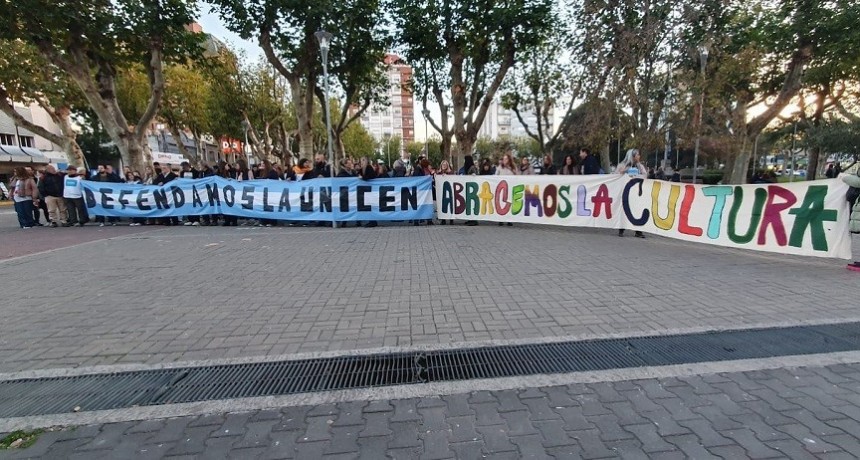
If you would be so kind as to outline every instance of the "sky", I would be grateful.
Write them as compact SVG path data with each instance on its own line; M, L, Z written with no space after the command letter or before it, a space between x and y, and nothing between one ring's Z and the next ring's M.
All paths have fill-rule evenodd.
M245 40L227 29L217 13L210 12L210 6L204 2L200 2L200 9L201 15L198 21L204 31L220 39L225 42L233 48L242 51L250 62L256 61L263 57L263 51L256 42ZM415 112L414 133L415 141L423 141L427 138L420 100L415 97L414 114ZM440 117L440 113L437 105L431 103L429 106L431 115L438 124ZM428 125L431 135L436 132Z

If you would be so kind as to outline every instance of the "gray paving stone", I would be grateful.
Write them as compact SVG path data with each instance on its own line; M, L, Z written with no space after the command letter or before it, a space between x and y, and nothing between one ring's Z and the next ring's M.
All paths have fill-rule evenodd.
M431 431L423 434L422 436L424 449L420 457L421 459L434 460L454 458L454 453L449 447L449 431Z
M752 430L744 428L735 430L729 430L721 432L722 435L732 439L745 450L745 456L754 459L758 459L779 457L780 453L768 447L760 441Z
M483 441L483 452L490 455L494 455L501 452L510 452L518 450L510 441L510 437L505 426L487 426L485 427L477 427L476 430L480 434Z

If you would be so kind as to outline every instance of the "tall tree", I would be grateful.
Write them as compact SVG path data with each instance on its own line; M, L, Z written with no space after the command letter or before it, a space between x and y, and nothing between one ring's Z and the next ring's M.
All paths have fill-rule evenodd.
M15 121L15 123L63 148L71 163L82 167L85 163L83 152L76 140L77 134L71 120L72 113L75 107L85 103L80 92L58 68L44 58L30 45L20 40L0 40L0 110ZM58 134L30 121L17 112L14 106L16 102L29 105L35 103L45 110L51 119L61 129Z
M710 128L734 139L732 150L737 153L728 158L726 182L741 183L746 182L754 139L795 103L804 86L804 72L826 57L826 50L844 48L841 43L851 43L858 13L856 2L841 0L822 2L814 0L791 0L743 2L739 1L707 0L699 8L689 7L685 15L684 42L690 51L687 69L699 69L699 60L696 48L704 43L710 50L706 73L707 99L704 118L711 117Z
M98 0L83 2L63 0L5 0L0 18L0 38L23 41L34 46L44 58L58 67L77 85L122 155L125 162L135 168L142 169L147 148L145 140L146 132L155 114L164 91L163 62L203 51L197 43L204 37L189 33L184 27L195 19L195 3L182 0ZM137 62L145 67L149 83L149 102L141 117L132 124L120 108L116 96L116 79L117 69Z
M413 86L425 101L432 99L439 107L442 117L441 125L430 117L429 121L442 137L443 141L453 135L459 156L471 153L490 105L496 96L508 72L524 52L539 45L546 31L553 26L552 0L481 0L477 1L451 0L440 2L432 0L388 0L397 29L397 40L403 48L407 59L415 69ZM450 107L452 117L450 127L446 126Z
M326 29L336 33L329 52L329 67L333 92L340 102L338 111L332 114L333 136L337 137L369 107L377 95L376 89L382 69L383 51L388 44L383 25L383 16L378 0L364 0L297 2L286 0L265 0L251 4L238 0L217 0L213 2L230 29L247 39L256 37L268 61L288 82L298 125L299 152L302 157L310 157L314 152L313 120L314 114L314 100L322 95L323 86L319 78L322 73L319 45L314 35L319 29Z

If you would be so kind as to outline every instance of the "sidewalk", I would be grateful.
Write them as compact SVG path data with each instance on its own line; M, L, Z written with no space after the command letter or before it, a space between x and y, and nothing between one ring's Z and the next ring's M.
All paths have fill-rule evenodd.
M489 392L485 391L439 397L349 402L271 410L96 425L43 433L31 448L0 452L2 458L158 458L195 455L204 458L391 459L655 458L860 458L860 365L833 366L598 383Z

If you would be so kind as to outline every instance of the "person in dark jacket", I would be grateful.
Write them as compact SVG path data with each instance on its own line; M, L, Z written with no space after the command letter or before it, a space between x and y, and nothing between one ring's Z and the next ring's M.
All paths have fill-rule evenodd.
M67 212L63 196L65 176L57 171L53 164L49 164L46 168L41 180L38 184L39 194L46 203L49 214L50 226L55 227L59 226L68 227L67 216Z
M359 177L365 181L369 181L373 180L377 178L376 170L371 164L367 157L361 157L358 170L359 172ZM376 221L368 221L365 226L369 228L375 227L378 225ZM362 222L357 220L356 226L362 226Z
M558 172L556 167L553 164L552 155L545 155L543 165L541 169L540 175L557 175Z
M318 178L329 178L333 177L332 174L331 166L327 164L325 156L321 154L317 154L315 157L314 165L313 169L305 174L302 178L302 180L308 180Z
M162 174L159 175L157 179L159 181L154 185L164 186L170 182L179 178L178 173L179 173L179 169L172 170L168 165L162 165ZM161 222L165 225L172 226L170 225L176 226L180 224L177 216L170 217L166 218Z
M464 164L460 171L460 175L478 175L478 167L475 165L473 157L470 155L466 155L464 158ZM465 221L465 225L470 226L478 226L478 221L474 220Z
M580 166L580 173L583 175L592 175L599 174L600 170L600 165L598 159L586 148L582 148L579 153L580 159L579 168Z
M113 168L108 165L99 165L97 174L90 179L91 181L98 182L107 182L111 183L122 182L119 178L112 174ZM95 221L101 227L105 227L105 220L104 216L96 216ZM112 226L116 226L119 219L115 217L108 217L107 224Z

